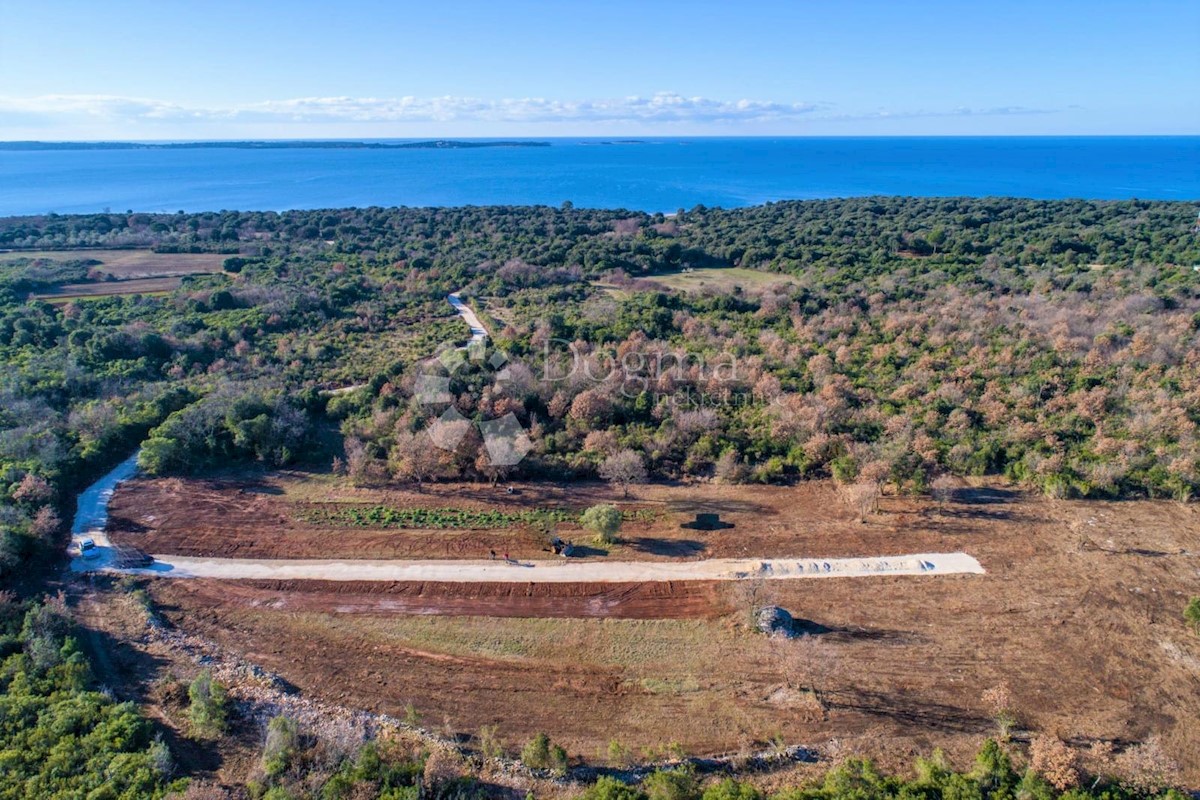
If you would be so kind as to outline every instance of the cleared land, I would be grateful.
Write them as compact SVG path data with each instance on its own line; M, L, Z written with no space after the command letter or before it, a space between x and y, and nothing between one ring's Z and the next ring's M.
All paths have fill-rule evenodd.
M13 251L0 253L0 263L27 258L67 261L87 260L98 262L92 269L110 277L104 280L60 284L50 290L39 293L34 296L54 302L118 295L166 293L178 288L185 276L197 274L213 274L222 272L224 260L229 256L215 253L183 254L166 254L143 250L120 250L83 249L67 251Z
M1078 741L1134 741L1155 733L1197 781L1200 733L1191 722L1200 716L1200 643L1180 618L1188 596L1200 593L1200 517L1196 508L1165 502L1053 502L994 487L965 488L946 505L886 497L882 513L861 525L824 483L793 487L641 486L627 508L658 511L626 524L630 543L591 558L666 560L790 553L827 557L964 550L983 562L988 574L921 578L886 576L864 580L537 584L287 581L146 580L155 601L168 620L269 668L307 694L344 705L399 714L412 702L430 726L468 735L491 723L515 746L542 729L573 751L595 759L614 737L635 750L677 742L693 753L733 751L777 735L790 742L822 745L831 740L897 764L939 745L964 761L994 726L980 695L1000 683L1010 686L1023 728L1052 731ZM313 505L514 508L613 500L608 487L523 486L515 496L484 486L442 486L422 492L354 489L323 475L269 474L239 481L135 480L119 488L113 501L112 536L151 551L292 555L368 550L391 557L460 558L501 542L540 555L539 543L525 529L369 529L310 521ZM751 603L776 602L807 622L810 640L785 642L750 633L745 623ZM716 510L735 527L717 531L682 530L679 523L702 510ZM816 686L822 704L803 691Z
M166 293L177 288L183 283L181 277L163 277L159 278L134 279L88 283L62 284L52 291L36 294L37 298L50 300L54 302L83 298L138 294Z
M95 267L119 280L162 277L175 277L193 274L221 272L223 263L228 255L213 253L188 253L176 254L158 253L147 250L76 249L72 250L12 251L0 252L0 262L26 258L42 258L56 260L91 260L100 263Z
M748 289L760 289L796 283L795 277L788 275L735 267L728 268L700 268L672 274L663 274L655 275L646 279L671 289L681 291L694 291L711 290L721 292L732 292L735 288Z

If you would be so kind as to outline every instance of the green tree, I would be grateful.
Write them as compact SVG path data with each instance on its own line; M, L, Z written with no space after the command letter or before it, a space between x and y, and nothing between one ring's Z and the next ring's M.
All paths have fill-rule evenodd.
M581 515L580 520L581 525L593 533L599 543L612 544L616 542L622 521L621 512L614 506L606 504L591 506Z

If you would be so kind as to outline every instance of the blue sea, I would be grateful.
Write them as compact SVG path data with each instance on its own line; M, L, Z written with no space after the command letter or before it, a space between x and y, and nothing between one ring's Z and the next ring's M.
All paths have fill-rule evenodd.
M733 207L778 200L880 195L1200 200L1200 137L939 137L935 138L659 138L634 140L550 139L551 147L381 150L358 149L237 149L0 151L0 216L51 212L257 210L359 206L438 206L504 204L559 204L568 200L579 206L669 212L698 205Z

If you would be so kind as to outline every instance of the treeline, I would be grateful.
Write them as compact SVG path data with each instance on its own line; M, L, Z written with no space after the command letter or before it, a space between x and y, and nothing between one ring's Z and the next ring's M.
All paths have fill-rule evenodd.
M1027 266L1066 266L1095 263L1129 267L1136 263L1190 265L1200 260L1200 248L1193 233L1197 212L1194 204L1158 201L1031 200L1007 198L927 198L873 197L832 200L790 201L730 210L699 207L668 217L628 211L546 207L372 208L276 212L140 213L0 218L0 248L48 248L142 246L164 250L271 253L334 242L340 251L406 259L418 267L459 268L519 259L541 267L578 265L588 276L619 268L635 274L702 266L739 266L790 272L825 266L848 271L847 277L914 258L939 257L946 263L981 265L989 257Z

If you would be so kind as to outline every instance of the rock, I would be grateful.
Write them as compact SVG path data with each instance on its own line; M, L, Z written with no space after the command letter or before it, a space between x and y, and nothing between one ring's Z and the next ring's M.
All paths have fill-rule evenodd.
M756 626L759 631L771 636L781 636L787 638L796 637L795 622L791 614L783 608L776 606L768 606L760 609L756 615Z

